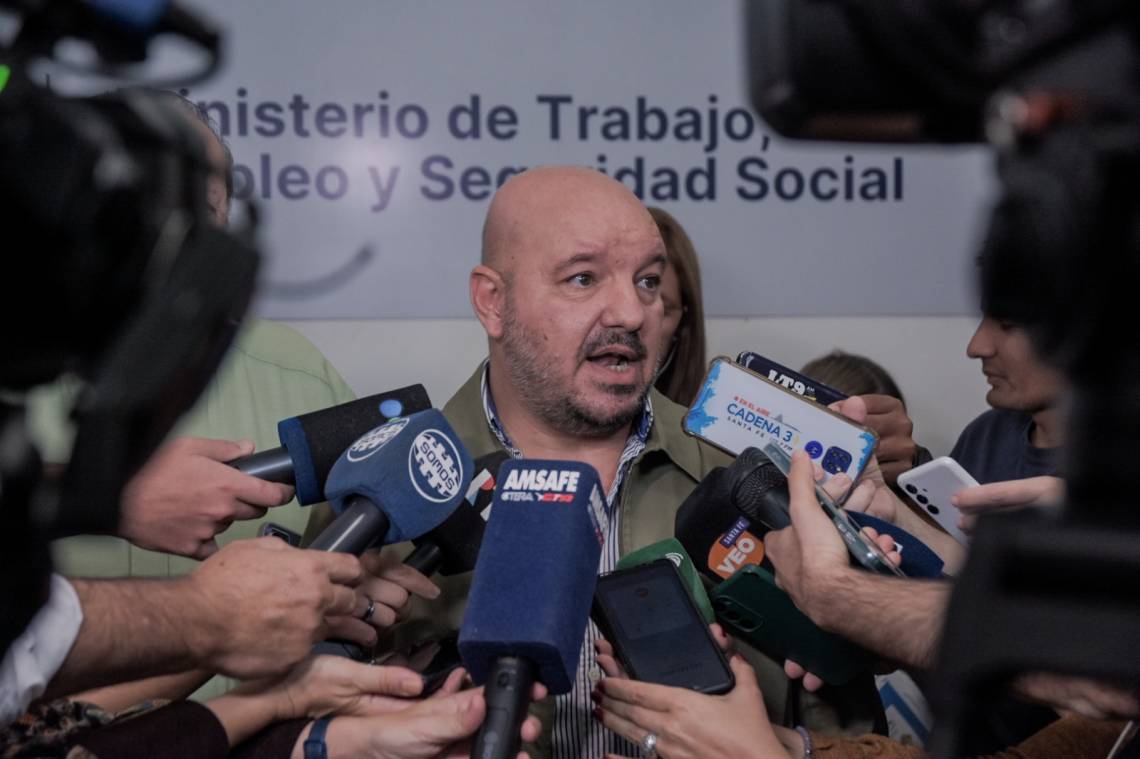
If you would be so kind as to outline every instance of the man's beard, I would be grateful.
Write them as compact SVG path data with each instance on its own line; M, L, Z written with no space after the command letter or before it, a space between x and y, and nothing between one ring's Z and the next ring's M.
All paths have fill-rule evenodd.
M503 350L507 373L517 392L530 411L560 432L573 436L599 438L607 437L632 424L641 414L652 383L652 378L643 384L615 384L602 386L603 391L616 398L628 397L630 402L616 410L604 412L589 408L580 401L573 389L551 375L548 368L556 362L545 359L540 351L543 341L520 322L508 298L503 317ZM609 330L591 338L583 348L579 360L612 345L621 345L631 349L644 361L647 351L637 334L616 330Z

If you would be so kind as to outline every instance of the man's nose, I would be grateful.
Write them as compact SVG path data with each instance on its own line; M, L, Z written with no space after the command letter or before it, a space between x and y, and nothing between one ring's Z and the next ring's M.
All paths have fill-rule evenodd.
M603 314L603 326L633 332L640 330L643 325L646 315L647 306L644 295L640 292L633 282L627 283L616 283L607 289L605 308Z

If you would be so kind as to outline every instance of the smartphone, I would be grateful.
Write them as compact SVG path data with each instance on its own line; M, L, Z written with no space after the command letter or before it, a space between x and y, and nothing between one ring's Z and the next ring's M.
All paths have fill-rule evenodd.
M676 568L691 598L707 623L715 623L715 615L699 573L681 542L676 538L669 538L637 550L621 558L615 568L619 570L633 567L663 558L670 560Z
M736 456L747 447L763 448L770 441L790 455L795 449L803 450L830 475L843 473L856 481L875 450L878 439L875 432L728 359L722 355L712 361L695 401L683 419L684 431Z
M846 399L847 395L831 387L754 352L744 351L737 356L736 363L796 393L824 406Z
M776 586L773 575L758 566L747 566L713 589L710 595L718 620L728 633L779 661L790 659L800 664L829 684L842 685L870 667L872 657L868 652L841 637L822 630L797 608L785 591Z
M674 564L669 559L659 559L650 563L608 573L598 578L591 615L604 636L612 645L617 658L631 678L640 681L685 688L708 694L724 693L734 688L734 677L725 657L688 593Z
M275 523L269 522L262 524L258 531L258 536L274 536L284 541L294 547L300 547L302 540L302 536L294 531Z
M859 565L869 570L882 574L905 577L906 575L882 550L875 541L865 536L858 525L853 522L848 513L827 494L816 482L815 491L818 502L831 519L841 536L849 552ZM762 450L785 476L789 476L791 469L791 458L780 447L768 442Z
M956 540L964 545L968 544L970 538L957 526L962 514L950 501L953 495L963 489L979 484L964 468L950 457L942 456L899 475L898 485L914 503L927 513Z
M438 641L438 649L432 658L421 672L424 682L424 686L419 698L427 698L439 690L453 671L462 666L462 660L457 646L458 634L453 632Z

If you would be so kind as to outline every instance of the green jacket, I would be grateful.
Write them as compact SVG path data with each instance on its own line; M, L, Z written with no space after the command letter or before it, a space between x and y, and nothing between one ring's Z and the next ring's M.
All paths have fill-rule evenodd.
M681 423L685 410L653 389L651 397L655 419L644 450L634 462L621 488L619 546L621 556L674 535L675 512L701 479L715 467L731 463L729 456L683 433ZM870 732L882 710L872 679L868 675L841 689L832 689L825 697L804 693L801 698L802 724L826 734L859 734ZM380 646L401 651L460 627L472 574L434 578L443 591L438 599L430 602L415 598L409 618L387 634ZM481 396L482 365L445 405L443 413L475 460L502 447L488 425ZM782 664L739 643L738 648L755 667L771 720L778 725L782 722L788 683ZM553 698L532 710L543 720L544 734L536 746L527 747L532 756L550 757L550 732L553 721ZM396 557L406 556L412 548L408 543L384 549ZM313 523L308 533L315 534Z
M285 324L253 318L243 326L209 386L170 436L186 435L233 440L251 438L259 451L280 445L276 424L282 419L354 400L353 392L320 351L309 340ZM199 563L192 559L143 549L111 536L80 536L56 541L52 548L57 571L72 577L176 577L191 572ZM43 390L34 403L46 461L65 462L71 447L68 413L77 389L57 384ZM263 523L272 521L300 533L310 517L309 509L294 502L270 510L264 518L237 522L217 537L220 546L237 539L254 537ZM219 695L236 683L219 675L194 694L200 700Z

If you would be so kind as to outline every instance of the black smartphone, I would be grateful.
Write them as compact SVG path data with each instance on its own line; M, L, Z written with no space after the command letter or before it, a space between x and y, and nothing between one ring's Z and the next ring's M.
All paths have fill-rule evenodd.
M792 659L829 684L842 685L870 668L872 661L870 654L849 641L819 628L795 606L790 597L776 585L774 577L764 569L749 564L714 588L710 595L718 620L728 633L779 661Z
M268 535L277 537L294 547L300 547L302 539L301 535L287 528L275 523L268 522L261 525L258 532L259 537Z
M737 356L736 362L744 367L824 406L846 399L847 395L826 385L754 352L744 351Z
M438 649L421 673L424 680L424 687L419 698L425 698L430 696L441 688L451 673L463 664L457 646L457 634L451 634L438 641Z
M688 592L675 566L667 559L660 559L649 563L605 574L598 578L591 616L607 640L612 644L617 658L631 678L641 681L696 690L703 693L718 694L731 690L735 684L734 677L725 657Z

